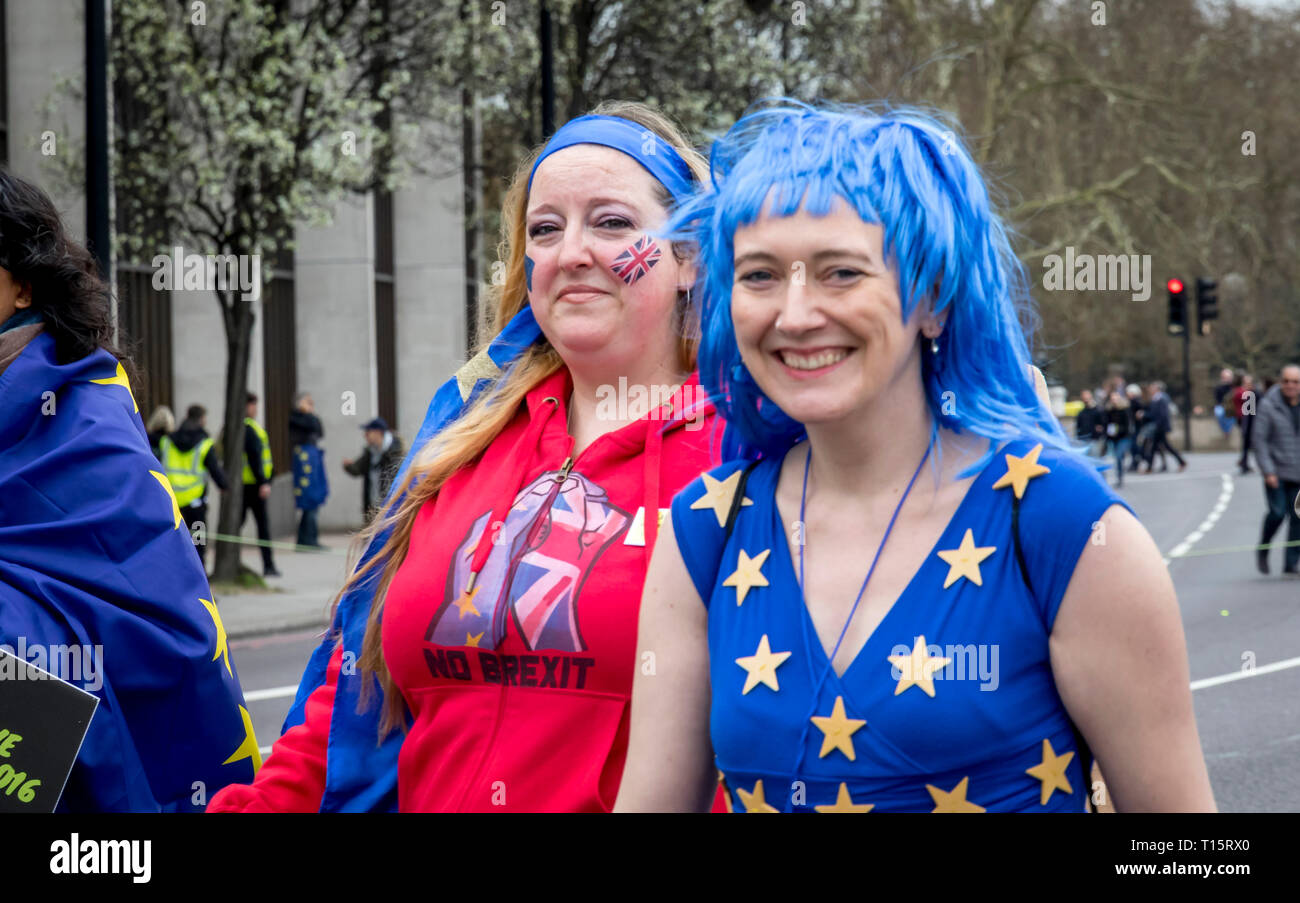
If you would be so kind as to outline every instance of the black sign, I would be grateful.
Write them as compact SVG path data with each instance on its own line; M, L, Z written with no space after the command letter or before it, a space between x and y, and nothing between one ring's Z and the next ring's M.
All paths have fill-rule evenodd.
M0 648L0 812L54 812L99 701L97 697L5 651Z

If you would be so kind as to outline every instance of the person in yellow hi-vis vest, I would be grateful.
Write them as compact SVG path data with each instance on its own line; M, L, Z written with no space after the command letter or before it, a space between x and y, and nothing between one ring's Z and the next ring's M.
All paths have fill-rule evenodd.
M241 531L250 509L254 515L259 539L264 543L261 548L265 577L278 577L282 574L275 568L271 549L269 545L270 537L266 501L271 491L272 459L268 435L256 419L258 400L257 395L249 391L246 396L243 467L243 505L240 524Z
M214 451L214 442L206 431L206 409L198 404L190 406L180 427L171 433L163 435L159 442L159 457L201 562L205 559L206 541L195 541L194 530L196 524L207 524L207 475L224 492L229 490L229 483L220 462L220 455Z

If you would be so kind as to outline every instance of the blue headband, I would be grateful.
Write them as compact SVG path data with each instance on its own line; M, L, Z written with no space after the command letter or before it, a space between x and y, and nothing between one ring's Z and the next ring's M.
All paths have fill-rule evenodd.
M612 148L631 156L656 178L679 202L693 194L693 175L689 167L674 148L651 130L622 118L599 115L587 115L569 121L552 136L535 162L529 177L528 185L529 191L538 166L548 156L559 150L578 144L594 144Z

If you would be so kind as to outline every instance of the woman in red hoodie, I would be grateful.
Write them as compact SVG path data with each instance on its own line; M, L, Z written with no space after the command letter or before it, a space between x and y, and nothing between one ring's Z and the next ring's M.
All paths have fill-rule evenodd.
M303 722L283 734L253 784L229 786L213 798L208 811L326 811L367 807L330 792L330 757L338 757L338 683L351 654L367 688L375 675L383 698L362 700L383 710L373 745L404 730L396 763L396 800L402 811L608 811L614 803L626 753L633 668L654 668L653 659L634 660L640 590L660 517L676 492L713 464L713 411L694 377L697 317L690 304L693 265L674 247L651 236L708 170L671 122L640 104L615 103L567 124L520 168L505 201L503 253L508 275L497 304L494 334L532 314L542 335L503 370L485 349L463 369L462 395L485 377L493 382L459 418L418 451L376 521L360 538L384 543L378 555L350 578L340 595L379 575L359 656L338 643L322 684L305 701Z

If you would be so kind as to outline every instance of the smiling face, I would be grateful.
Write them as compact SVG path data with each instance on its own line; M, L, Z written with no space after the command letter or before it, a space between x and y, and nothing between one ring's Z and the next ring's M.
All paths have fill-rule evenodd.
M907 324L902 321L897 275L884 263L882 227L865 222L838 197L827 216L815 217L802 208L789 218L763 216L754 223L736 230L734 238L735 268L731 312L742 361L766 395L790 416L805 424L834 422L860 412L887 393L913 379L920 386L918 333L932 339L941 333L941 321L917 307Z
M636 160L614 149L593 145L577 145L553 153L541 163L533 177L526 214L526 255L531 261L529 299L540 328L571 369L629 375L665 368L676 371L677 328L674 315L678 291L691 281L690 267L677 261L668 243L647 238L646 233L664 226L668 215L660 200L659 183Z

